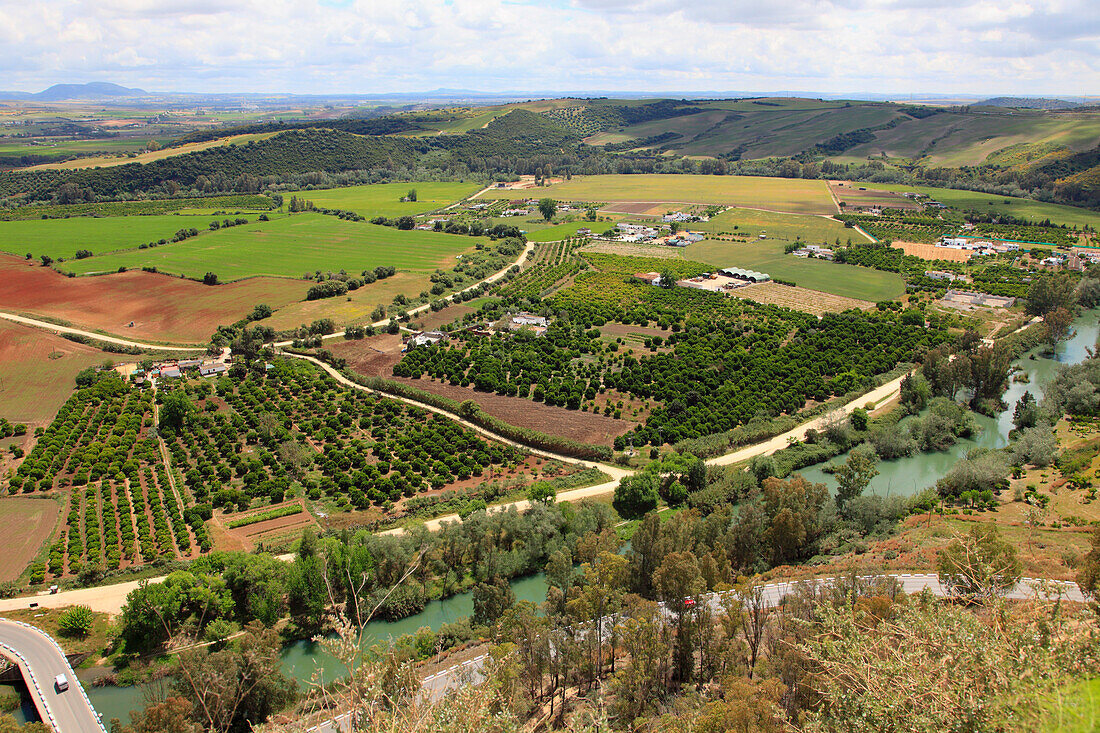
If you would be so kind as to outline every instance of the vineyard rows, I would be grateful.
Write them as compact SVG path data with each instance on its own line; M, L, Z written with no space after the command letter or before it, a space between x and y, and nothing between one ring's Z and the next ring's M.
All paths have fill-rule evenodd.
M576 248L587 240L579 239L568 239L563 241L550 243L541 246L536 254L534 262L530 267L500 287L499 292L501 296L531 299L539 298L552 291L560 283L587 269L587 264L575 254Z

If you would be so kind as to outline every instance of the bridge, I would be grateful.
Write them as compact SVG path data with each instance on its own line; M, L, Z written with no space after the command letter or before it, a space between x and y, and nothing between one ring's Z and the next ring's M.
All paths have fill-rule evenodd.
M0 618L0 654L12 661L20 670L42 720L58 733L106 733L102 723L75 674L68 658L55 640L43 631L31 625ZM65 674L69 682L68 691L58 691L54 684L55 677Z

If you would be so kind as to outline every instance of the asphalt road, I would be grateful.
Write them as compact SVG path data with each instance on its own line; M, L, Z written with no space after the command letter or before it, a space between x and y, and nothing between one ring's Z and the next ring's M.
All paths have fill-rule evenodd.
M59 733L105 733L105 730L59 645L48 635L34 627L0 618L0 653L19 664L43 721L47 721ZM60 673L69 679L69 688L62 693L57 690L53 682Z

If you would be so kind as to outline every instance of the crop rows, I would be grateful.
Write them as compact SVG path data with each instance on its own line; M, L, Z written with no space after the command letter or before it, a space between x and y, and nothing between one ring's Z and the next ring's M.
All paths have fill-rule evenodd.
M540 298L564 281L587 269L586 263L574 254L579 240L568 239L543 245L537 251L534 264L500 287L499 294L505 297L514 297L532 299Z
M239 517L226 523L227 528L233 529L265 521L285 517L301 513L305 510L299 504L295 503L260 512Z
M193 544L182 517L182 509L168 486L167 475L152 428L152 394L129 387L117 375L108 374L95 384L77 391L65 404L10 481L10 489L26 491L69 489L68 510L62 532L50 547L47 571L52 576L78 573L86 567L109 570L166 557L190 556ZM206 537L205 528L195 536Z
M304 363L279 362L269 375L220 379L214 391L206 381L180 389L203 407L190 417L189 429L165 435L176 466L185 474L185 483L194 500L227 509L245 510L257 502L279 503L296 482L313 500L327 496L362 509L374 504L386 506L422 491L440 489L496 466L514 465L520 456L514 449L486 442L460 426L426 411L355 390L345 390Z

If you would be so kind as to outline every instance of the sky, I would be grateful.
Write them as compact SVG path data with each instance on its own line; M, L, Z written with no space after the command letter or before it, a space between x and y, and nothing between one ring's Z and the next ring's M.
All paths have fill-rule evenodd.
M625 91L815 91L820 93L1074 95L1100 95L1100 0L597 0L95 0L0 0L0 88L36 92L54 83L108 81L153 91L204 92L383 93L455 88L494 92L614 90Z

